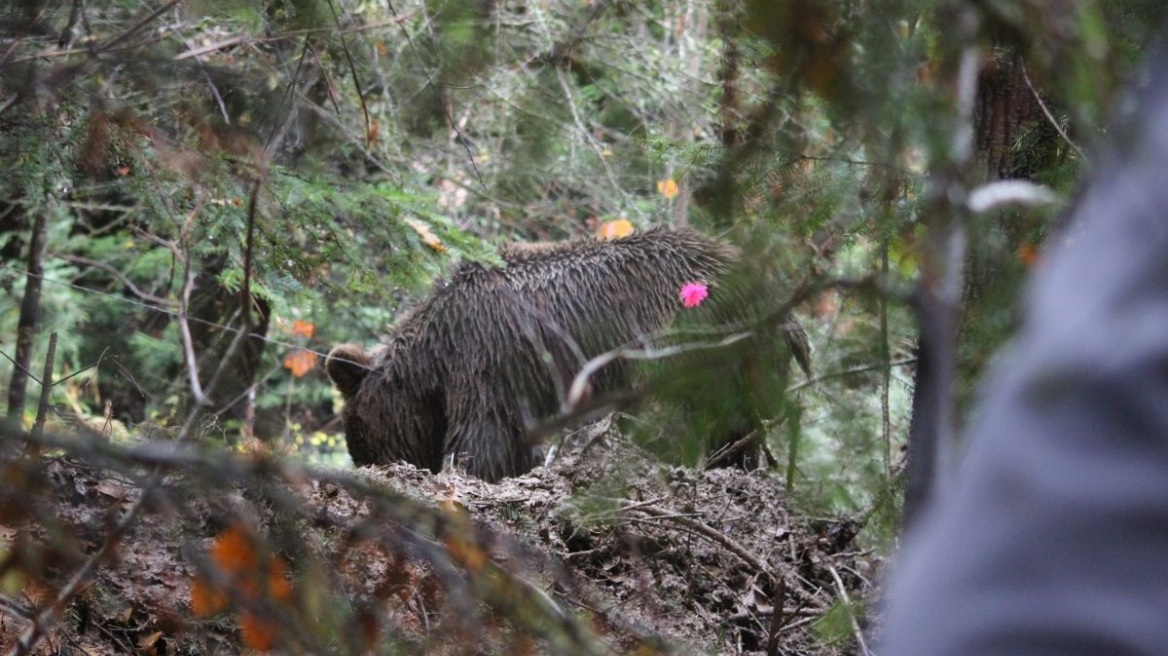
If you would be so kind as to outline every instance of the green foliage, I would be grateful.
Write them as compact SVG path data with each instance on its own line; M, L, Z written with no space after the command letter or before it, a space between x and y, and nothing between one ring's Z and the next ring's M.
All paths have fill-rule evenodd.
M173 436L192 414L198 439L232 440L248 425L274 448L319 464L348 465L336 412L341 401L321 370L324 354L337 342L373 343L460 258L499 264L492 242L589 236L605 219L626 218L638 227L692 222L742 248L734 303L685 315L662 344L693 346L705 318L730 315L757 335L751 340L648 364L642 372L655 393L625 428L641 442L674 461L698 465L720 441L756 430L769 454L768 468L807 513L848 516L863 524L862 546L894 544L914 383L917 326L910 301L929 265L928 229L944 195L959 209L968 189L935 186L946 175L972 187L1003 172L987 165L990 141L1001 147L1007 175L1028 178L1070 199L1096 142L1107 138L1108 111L1168 6L1156 0L983 1L845 0L483 3L469 0L198 0L157 8L128 0L91 0L75 3L18 2L0 14L0 352L11 357L24 294L31 219L49 218L40 321L31 370L39 377L49 331L58 332L52 429L79 422L119 440L138 433ZM1059 207L1005 208L967 218L967 275L956 361L963 403L1017 323L1018 291L1034 266L1033 253L1056 229ZM975 99L973 127L955 112L957 47L975 47L982 86L999 70L1022 70L1026 82ZM951 172L965 130L992 131L993 97L1039 102L994 139L976 140L968 169ZM848 644L865 607L839 600L814 626L825 645ZM799 295L792 308L811 346L811 376L790 365L778 311ZM617 502L596 497L580 510L580 530L604 532ZM629 495L619 466L594 485L615 500ZM222 364L222 384L198 407L192 378L206 386ZM953 16L967 9L975 24L968 43L955 36ZM339 626L352 609L326 608L321 626ZM0 357L0 392L7 392L13 363Z
M841 600L836 602L827 613L816 621L814 628L816 634L825 644L835 644L846 643L854 636L853 624L858 616L864 615Z
M758 319L782 305L801 283L822 286L794 309L811 338L815 380L776 374L749 412L766 415L767 441L794 493L812 509L860 513L895 503L894 462L907 433L915 326L904 300L919 276L929 170L942 160L955 135L941 63L952 44L944 13L962 4L899 0L868 4L821 0L787 2L509 3L335 0L206 0L178 5L140 31L141 3L108 0L85 3L86 21L74 26L76 53L37 58L55 43L41 33L11 34L12 57L0 66L0 98L20 101L0 116L0 290L0 348L7 349L17 324L30 217L50 213L42 327L60 332L58 376L98 365L69 384L94 414L107 402L128 420L176 424L180 398L190 394L181 316L203 292L218 313L189 320L238 329L245 289L255 329L268 340L257 364L246 367L258 410L280 417L275 435L320 448L332 417L332 393L318 366L299 379L282 363L299 348L322 354L335 342L372 342L458 258L499 263L490 243L502 238L547 239L589 234L603 220L626 217L639 227L690 220L741 245L747 270L766 283L744 314ZM1019 56L1060 128L1081 146L1105 134L1106 107L1165 12L1161 2L977 2L983 55ZM962 389L971 391L988 359L1013 330L1017 291L1028 269L1018 249L1044 241L1058 219L1048 208L983 216L969 224L973 283L961 334ZM1044 114L1030 117L1010 139L1019 172L1066 195L1078 181L1084 161ZM692 390L682 403L703 408L709 425L743 399L712 400ZM67 2L38 17L54 35L70 20ZM311 337L289 332L297 319L315 326ZM687 441L682 459L696 461L701 445ZM894 363L886 391L882 359L885 349ZM7 384L12 365L0 359L0 380ZM678 184L676 196L658 191L667 179ZM195 354L214 353L209 336Z

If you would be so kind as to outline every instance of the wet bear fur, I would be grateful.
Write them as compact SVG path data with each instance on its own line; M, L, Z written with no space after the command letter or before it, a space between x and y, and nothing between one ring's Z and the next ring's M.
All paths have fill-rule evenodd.
M343 417L349 451L356 466L402 461L437 472L450 454L472 475L490 481L526 472L534 466L531 444L524 437L526 426L557 413L566 390L583 363L596 356L660 332L682 307L678 290L690 281L714 286L737 253L730 244L690 229L654 229L603 242L590 238L561 243L505 246L499 250L507 268L475 263L457 264L446 283L437 285L431 295L396 322L386 343L367 351L351 343L335 347L325 366L344 399ZM618 359L590 378L590 393L599 396L628 387L631 365Z

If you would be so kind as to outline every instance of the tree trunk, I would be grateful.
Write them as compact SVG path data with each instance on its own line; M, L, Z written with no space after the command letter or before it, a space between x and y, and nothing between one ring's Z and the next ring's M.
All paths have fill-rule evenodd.
M18 325L13 371L9 387L7 417L16 422L21 422L25 405L27 384L34 342L40 319L40 305L42 282L44 269L43 260L47 237L47 215L50 209L47 205L37 212L29 245L27 272L25 288Z
M937 491L939 478L946 476L944 461L952 459L954 446L937 443L940 425L960 425L961 407L992 353L1007 337L1014 322L1003 317L1002 307L1015 305L1025 273L1024 265L1012 256L1037 230L1034 214L1002 211L988 221L972 223L963 299L951 317L922 296L918 314L922 323L909 440L904 525L911 526ZM1044 115L1038 98L1028 83L1023 59L1013 49L997 47L978 75L973 110L973 165L968 181L1030 178L1038 170L1049 170L1059 148L1050 146L1057 135ZM958 340L951 343L926 335L924 328L931 321Z
M228 350L238 331L244 327L241 295L225 288L217 281L223 265L212 262L197 276L189 309L191 337L197 359L199 379L207 386L205 410L231 435L239 434L241 428L247 425L252 414L250 389L259 376L270 319L270 304L255 295L251 294L250 331L233 353ZM263 439L279 435L280 429L261 419L255 427L255 435ZM221 366L223 370L214 386L208 386Z
M1025 131L1032 128L1042 117L1041 108L1026 82L1024 64L1020 56L1012 51L998 49L980 74L974 121L976 157L988 180L1030 178L1035 170L1035 163L1028 153L1017 147L1019 140Z

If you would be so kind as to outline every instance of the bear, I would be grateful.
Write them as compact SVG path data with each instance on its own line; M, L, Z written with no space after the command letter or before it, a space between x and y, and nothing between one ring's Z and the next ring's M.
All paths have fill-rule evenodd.
M534 245L510 244L498 248L506 267L470 262L456 264L445 283L436 284L430 295L396 321L385 343L367 351L357 344L335 346L326 359L326 370L343 399L342 416L349 453L357 466L404 461L437 473L449 456L465 466L467 474L492 482L529 471L536 465L532 445L525 435L528 426L557 414L575 376L590 358L624 346L648 343L667 326L683 306L678 293L687 282L707 285L716 298L718 282L736 258L738 250L724 241L688 228L656 228L605 241L590 238ZM597 398L629 388L632 371L629 361L618 358L595 372L588 380L588 393Z

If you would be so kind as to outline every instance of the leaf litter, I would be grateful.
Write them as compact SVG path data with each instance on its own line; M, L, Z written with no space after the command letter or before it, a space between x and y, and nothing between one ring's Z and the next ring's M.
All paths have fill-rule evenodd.
M31 653L50 654L67 645L84 654L231 654L257 650L284 653L676 653L831 655L861 653L855 630L863 625L862 605L874 601L881 558L854 545L857 526L849 520L807 519L788 503L782 479L768 473L723 469L700 470L662 463L610 430L601 440L567 440L555 463L493 485L449 471L434 475L405 464L336 472L281 467L267 460L232 468L214 462L173 468L152 493L152 503L79 593L70 599ZM141 467L97 466L80 457L53 456L6 461L3 466L25 483L16 506L11 490L0 499L0 646L7 654L29 630L33 616L58 596L66 581L98 547L127 506L143 493ZM279 595L266 595L270 582L257 583L216 563L217 541L240 525L258 539L243 561L290 579ZM196 614L191 595L219 589L227 602ZM234 486L207 479L240 474Z

